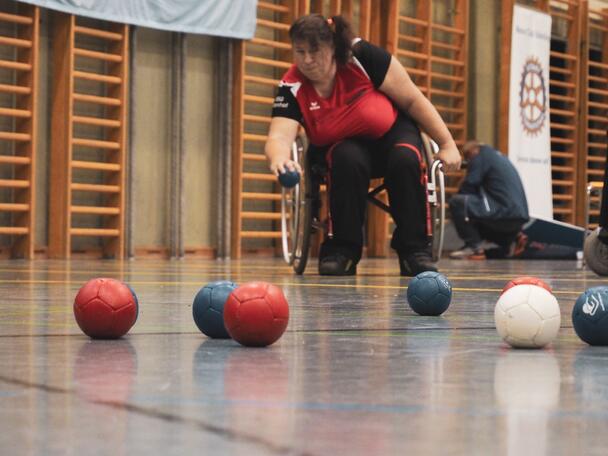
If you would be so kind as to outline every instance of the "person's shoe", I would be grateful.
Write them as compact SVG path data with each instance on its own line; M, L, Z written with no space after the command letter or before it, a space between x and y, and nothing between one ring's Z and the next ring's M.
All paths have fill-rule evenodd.
M452 252L451 252L449 256L450 259L462 260L463 259L478 260L482 260L486 258L483 248L474 248L469 246L465 246L460 249Z
M508 258L517 258L521 256L524 252L528 244L528 236L524 234L521 230L517 235L516 240L511 244L510 250L508 254Z
M400 272L401 276L415 276L421 272L430 271L437 272L437 267L433 261L430 253L426 250L422 250L406 254L399 254L399 258Z
M343 276L356 275L356 263L350 258L340 253L336 253L319 259L319 275Z

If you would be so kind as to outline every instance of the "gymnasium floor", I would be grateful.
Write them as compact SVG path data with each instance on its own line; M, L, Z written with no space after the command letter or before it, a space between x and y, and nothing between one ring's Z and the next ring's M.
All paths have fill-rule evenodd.
M571 327L570 312L576 296L587 287L603 283L594 274L578 269L576 262L448 262L440 263L455 288L452 303L444 317L416 317L405 302L407 279L398 277L396 260L363 260L357 277L320 278L311 264L307 275L297 278L282 261L266 259L227 262L191 260L177 261L0 261L0 455L74 454L251 455L295 454L328 455L442 454L551 455L605 454L608 446L608 348L590 348L578 340ZM216 279L230 279L238 283L254 280L270 281L282 287L290 303L291 317L287 333L274 345L265 349L244 348L231 341L208 340L196 329L191 316L191 300L201 285ZM557 342L545 350L513 350L502 344L493 326L493 308L499 292L509 279L519 275L537 275L551 284L562 308L562 327ZM71 307L75 293L82 283L94 276L114 277L130 282L140 298L139 322L124 339L115 341L89 341L75 325Z

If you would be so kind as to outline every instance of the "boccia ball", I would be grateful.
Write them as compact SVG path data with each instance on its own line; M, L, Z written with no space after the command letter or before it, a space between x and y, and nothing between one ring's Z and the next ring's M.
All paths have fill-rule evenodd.
M590 345L608 345L608 286L597 286L588 289L579 296L574 305L572 313L572 322L576 333L582 340Z
M285 173L279 173L278 179L281 185L286 188L290 188L294 187L299 183L300 179L300 175L297 171L293 171L286 169Z
M264 282L250 282L240 286L231 293L226 302L224 309L224 323L230 336L242 345L260 347L270 345L278 340L284 332L288 324L289 314L289 309L287 301L281 289L274 285Z
M97 278L89 281L81 287L75 298L73 309L76 321L83 332L91 338L114 339L125 335L137 320L137 304L136 299L127 285L117 280L109 278Z
M559 305L555 296L544 288L536 285L523 284L512 287L501 295L495 306L495 323L497 331L503 340L513 347L522 348L541 348L552 342L556 337L560 328L561 316Z
M446 277L440 273L432 271L426 271L417 275L410 281L407 291L407 299L412 310L420 315L427 316L437 316L442 314L448 307L451 301L452 293L452 288L450 283Z
M202 333L211 338L231 338L226 330L223 317L224 307L226 300L230 294L237 286L235 283L228 281L216 281L208 284L201 288L194 299L193 306L193 318L196 325Z
M551 287L545 282L539 278L531 276L522 276L511 280L504 286L502 290L501 295L511 288L518 285L535 285L543 288L549 292L549 293L553 293Z

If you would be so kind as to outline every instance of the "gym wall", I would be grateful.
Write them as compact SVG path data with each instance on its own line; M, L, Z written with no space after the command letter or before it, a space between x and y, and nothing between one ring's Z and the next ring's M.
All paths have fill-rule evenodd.
M219 74L218 70L229 40L198 35L185 35L183 130L183 155L179 161L183 173L180 182L176 183L175 158L172 154L174 139L172 108L172 83L174 76L176 34L137 27L133 48L131 137L130 179L125 185L130 188L131 201L127 198L125 226L129 227L126 253L138 256L194 254L212 257L226 241L229 225L222 231L220 225L230 219L226 204L219 204L219 197L230 192L230 185L220 182L230 177L228 172L220 172L222 160L226 159L227 146L221 144L222 132L235 124L218 120L219 107L232 104L232 86L219 90L219 80L228 78L230 74ZM497 145L498 133L504 128L499 119L501 16L501 2L497 0L469 0L469 37L467 135ZM53 17L57 14L41 9L39 22L36 173L35 184L35 250L40 257L46 255L49 241L49 200L55 196L49 193L51 130L51 91L53 79ZM99 255L104 239L89 237L74 240L73 252ZM8 256L16 237L0 234L1 253ZM176 217L180 218L181 250L173 248ZM0 34L11 35L12 25L0 21ZM0 12L15 10L15 2L5 1L0 6ZM276 240L266 239L259 244L272 253ZM608 8L608 2L598 1L590 2L595 9ZM6 117L0 117L0 127L11 127ZM6 178L11 172L6 168L0 168L0 178ZM0 56L8 59L10 51L0 48ZM0 224L11 217L0 211ZM10 147L2 142L3 152L10 153ZM323 5L325 14L329 11L330 1ZM175 201L181 201L181 208L176 212ZM221 255L227 254L228 249L222 246ZM360 13L359 7L354 7L354 14ZM1 195L12 192L3 188ZM268 74L276 77L280 70ZM449 7L437 12L449 12ZM175 195L175 189L181 189L179 195Z
M130 183L132 200L125 207L125 225L130 225L129 253L141 255L169 255L172 170L171 166L172 128L171 102L174 61L173 39L178 34L137 27L132 45L132 116L130 120L131 146L129 161L132 170ZM182 201L180 227L184 252L212 257L216 241L215 209L218 152L214 144L217 134L215 106L219 99L215 86L217 82L217 46L221 38L188 34L186 39L183 81L184 101L183 112ZM49 201L56 196L50 190L51 118L54 58L53 49L57 18L67 16L39 8L39 21L37 111L37 141L36 154L34 250L37 256L48 255L50 210ZM71 247L72 254L82 253L99 256L105 240L101 237L73 237ZM19 37L22 25L0 20L0 36ZM10 256L17 237L1 233L0 250L4 256ZM1 2L0 13L24 15L24 5L13 2ZM15 49L9 46L0 46L0 59L8 62L20 60ZM99 196L84 193L75 204L93 206L103 206ZM0 74L0 83L20 85L16 73L9 69ZM15 152L18 142L0 141L1 154L9 156ZM13 131L16 120L3 114L0 118L0 130ZM1 179L14 179L18 168L2 165L0 175ZM0 226L11 226L13 213L0 210ZM2 105L7 107L16 104L13 95L1 93ZM14 190L2 186L0 193L3 202L12 199ZM99 107L90 106L79 115L100 116ZM90 182L102 183L102 173L89 172ZM104 140L102 132L89 131L89 136ZM92 69L100 63L89 62ZM102 217L92 217L97 222Z

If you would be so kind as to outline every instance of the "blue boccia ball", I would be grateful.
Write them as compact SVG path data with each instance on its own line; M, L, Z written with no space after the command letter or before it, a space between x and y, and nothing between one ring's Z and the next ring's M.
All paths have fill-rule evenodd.
M412 278L408 286L407 293L408 302L413 311L420 315L427 316L436 316L440 315L447 310L451 301L452 293L452 288L450 283L444 275L440 273L431 271L425 271Z
M580 295L575 302L572 313L572 322L576 333L582 340L590 345L608 345L608 286L596 286L588 289Z
M129 289L134 299L136 307L136 312L135 321L137 321L139 312L139 307L138 298L134 290L130 285L125 283L125 284Z
M229 281L216 281L208 284L201 288L194 299L193 306L193 318L196 325L202 333L211 338L230 338L224 324L223 313L225 303L229 295L238 286L234 283Z
M299 183L300 179L300 174L296 171L292 171L287 169L284 173L279 173L278 179L281 185L286 188L291 188L295 186Z

